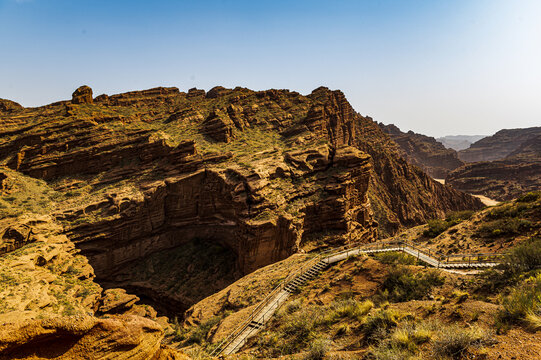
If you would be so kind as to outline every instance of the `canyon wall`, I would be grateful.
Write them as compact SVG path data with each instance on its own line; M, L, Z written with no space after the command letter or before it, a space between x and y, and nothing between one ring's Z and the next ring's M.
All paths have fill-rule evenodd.
M440 179L444 179L448 173L464 164L464 162L459 160L455 150L447 148L434 138L409 131L406 133L402 132L399 128L392 124L386 125L378 123L382 130L389 135L394 142L396 142L400 149L400 154L410 163L417 166L434 178Z
M504 159L521 146L521 144L541 134L541 127L531 127L533 128L513 129L503 129L491 136L486 137L474 143L467 149L462 150L458 152L458 155L461 160L468 163L472 162L489 161Z
M541 189L541 135L531 137L519 145L516 149L503 159L491 161L482 161L468 164L450 173L445 180L454 187L475 194L483 195L501 201L506 201L514 199L524 193Z
M5 102L0 113L0 162L1 170L0 227L2 231L35 213L49 218L48 222L56 224L54 233L46 234L35 244L48 250L46 238L61 236L65 244L77 247L65 252L68 257L79 252L91 265L97 277L85 275L84 286L73 288L72 282L79 281L79 269L67 263L61 268L51 266L69 280L61 290L44 286L40 298L55 298L46 315L50 318L73 311L90 313L104 311L102 302L112 297L95 282L108 288L123 287L179 316L191 305L202 298L225 287L242 275L306 249L324 248L350 242L366 242L452 211L481 207L477 199L434 181L420 169L403 159L395 142L371 119L355 112L342 92L320 87L307 96L286 90L253 91L245 88L228 89L219 86L210 90L191 89L185 93L175 88L159 88L122 94L93 96L90 88L82 87L74 92L72 100L29 109ZM134 346L149 339L152 346L147 354L160 352L156 345L164 334L137 321L134 331L142 324L144 330ZM80 333L83 340L86 334L109 337L99 321ZM25 256L37 251L28 244L15 241L21 249L9 252ZM128 310L159 321L144 307ZM121 296L132 305L134 295ZM65 352L78 349L76 341ZM12 257L5 257L7 269ZM126 319L117 319L121 328Z

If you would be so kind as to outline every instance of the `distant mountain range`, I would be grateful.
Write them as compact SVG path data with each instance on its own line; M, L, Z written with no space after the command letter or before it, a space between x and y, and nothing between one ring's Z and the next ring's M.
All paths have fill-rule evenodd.
M486 137L486 135L451 135L447 136L436 138L437 141L443 144L446 148L451 149L458 151L466 149L470 147L470 145Z

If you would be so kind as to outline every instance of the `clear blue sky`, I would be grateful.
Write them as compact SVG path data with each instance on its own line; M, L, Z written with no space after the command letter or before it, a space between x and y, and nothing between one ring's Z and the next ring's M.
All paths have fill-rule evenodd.
M185 91L192 87L209 89L216 85L229 87L242 86L254 89L286 88L306 94L320 85L342 90L359 113L372 116L375 120L435 136L451 134L490 134L501 128L541 126L541 0L463 0L345 1L335 0L285 1L277 0L223 1L0 0L0 98L12 99L26 106L35 106L69 98L76 87L85 83L93 88L95 95L116 93L159 86L176 86Z

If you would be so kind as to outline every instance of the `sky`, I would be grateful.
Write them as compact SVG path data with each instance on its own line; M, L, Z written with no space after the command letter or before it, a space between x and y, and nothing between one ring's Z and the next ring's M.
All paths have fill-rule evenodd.
M87 0L0 0L0 97L16 101L25 106L39 106L71 97L71 93L83 83L92 87L95 95L112 94L161 86L177 86L182 92L194 87L208 90L217 85L228 87L242 86L257 90L272 88L289 89L306 95L319 86L342 90L356 111L386 124L393 123L405 131L409 130L433 136L491 134L502 128L541 126L541 0L350 0L236 0L189 1Z

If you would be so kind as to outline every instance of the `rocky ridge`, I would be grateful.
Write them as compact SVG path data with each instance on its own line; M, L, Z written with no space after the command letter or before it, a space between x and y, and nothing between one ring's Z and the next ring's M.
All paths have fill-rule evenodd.
M541 135L531 137L525 141L505 158L500 160L469 163L462 167L450 173L446 179L449 184L458 189L502 201L512 200L523 193L531 191L538 191L541 187Z
M324 246L330 242L373 241L377 236L378 220L381 233L392 232L453 210L480 207L478 200L438 183L400 157L395 143L369 118L357 115L340 91L319 88L307 96L285 90L253 91L241 88L229 89L218 87L208 92L196 89L184 93L175 88L159 88L90 99L91 89L81 88L74 92L72 101L63 101L39 108L17 110L17 115L1 113L0 161L5 167L2 187L9 186L0 199L1 225L3 229L20 223L21 215L29 212L48 216L51 232L64 237L88 260L100 283L136 289L141 297L164 299L176 305L178 314L206 294L202 283L195 296L187 296L188 289L168 289L166 285L127 276L124 270L140 262L152 270L149 259L182 248L191 242L219 245L232 253L236 261L212 280L220 287L244 274L287 257L308 244ZM64 307L51 307L46 316L55 317ZM93 299L81 308L84 312L97 307ZM35 253L24 244L18 251ZM107 296L98 287L97 296ZM8 265L14 259L4 257ZM45 241L37 241L38 246L44 246ZM127 305L135 300L128 296Z
M434 138L408 131L407 133L402 132L399 128L392 124L386 125L379 123L379 126L399 145L400 149L401 155L412 164L419 167L434 178L441 179L445 178L448 173L464 164L461 160L458 159L456 151L447 148Z
M521 146L521 144L541 134L541 127L531 127L533 128L513 129L504 129L491 136L486 137L474 143L467 149L459 151L458 155L461 160L467 163L475 162L501 160L507 157Z

